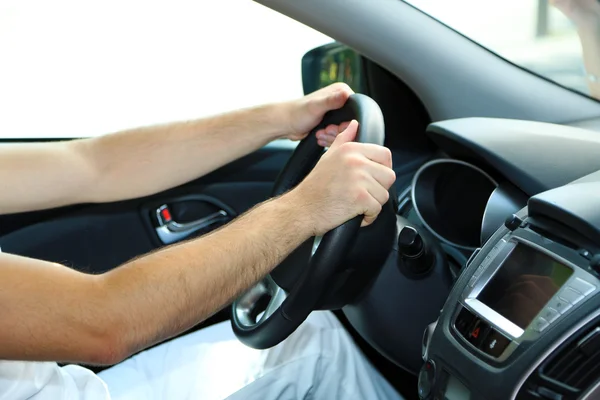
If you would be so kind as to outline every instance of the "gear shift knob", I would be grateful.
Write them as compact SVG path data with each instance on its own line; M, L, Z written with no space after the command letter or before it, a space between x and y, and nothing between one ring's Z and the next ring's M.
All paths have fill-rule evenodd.
M434 264L435 258L434 252L430 251L426 243L421 235L415 227L409 225L405 225L400 230L398 238L398 248L399 256L398 261L400 269L414 276L422 276L427 274L432 268Z

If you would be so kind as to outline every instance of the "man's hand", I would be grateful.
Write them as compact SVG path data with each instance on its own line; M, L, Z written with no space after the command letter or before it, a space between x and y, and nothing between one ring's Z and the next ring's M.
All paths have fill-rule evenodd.
M344 132L338 135L330 149L323 156L314 169L299 186L288 194L295 201L298 208L314 222L312 227L313 235L322 235L358 215L364 215L363 226L369 225L374 221L389 197L388 190L396 179L392 166L391 152L387 148L373 144L353 143L359 124L353 120Z
M585 30L590 29L598 29L600 26L600 3L596 0L550 0L550 3L558 9L578 27L576 28Z
M133 260L103 275L87 275L64 266L7 254L0 254L0 305L0 360L62 361L101 364L113 364L148 346L188 329L223 307L268 273L296 248L312 236L321 235L358 215L365 215L363 225L372 224L388 197L388 189L395 180L390 151L379 145L353 143L359 123L352 121L345 131L341 133L311 173L294 189L281 197L261 204L221 229L197 239L178 244Z
M325 114L329 111L341 108L353 92L349 86L343 83L335 83L292 102L286 104L289 111L287 112L290 128L285 137L292 140L300 140L306 137L310 131L321 122ZM329 147L333 142L338 133L342 131L347 127L349 122L339 125L331 125L317 132L317 137L320 145L324 147Z

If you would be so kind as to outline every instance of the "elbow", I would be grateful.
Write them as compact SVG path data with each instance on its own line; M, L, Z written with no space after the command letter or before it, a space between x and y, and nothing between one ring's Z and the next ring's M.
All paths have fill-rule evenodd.
M96 310L90 318L87 331L87 335L88 340L83 341L84 345L85 362L95 365L114 365L124 360L132 354L126 340L126 333L128 329L125 318L117 311L119 308L115 306L114 297L107 289L101 275L95 277L95 282L90 291L94 293L89 296L93 299L91 308Z
M91 365L113 365L122 361L131 355L131 352L126 348L118 327L113 326L109 323L105 323L103 326L95 327L92 332L88 331L87 340L82 340L83 348L80 348L81 353L79 357L83 363Z
M117 364L126 359L130 354L120 342L120 341L110 335L100 340L95 340L93 344L88 349L85 362L91 365L103 365L108 366Z

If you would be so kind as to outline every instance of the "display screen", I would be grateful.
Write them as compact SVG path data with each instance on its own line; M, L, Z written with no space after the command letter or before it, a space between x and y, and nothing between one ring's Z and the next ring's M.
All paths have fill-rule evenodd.
M521 328L526 329L533 319L573 273L572 269L562 264L550 257L524 244L517 244L503 264L476 299L485 304Z

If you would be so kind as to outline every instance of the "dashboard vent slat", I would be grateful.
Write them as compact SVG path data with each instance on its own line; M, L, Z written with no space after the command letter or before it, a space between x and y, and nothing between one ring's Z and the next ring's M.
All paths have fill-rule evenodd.
M595 381L600 375L600 356L596 356L593 360L587 363L589 369L583 372L579 377L575 377L573 384L574 387L582 387L587 380Z
M600 378L600 328L596 325L575 336L566 346L561 348L546 361L542 365L539 370L539 375L541 379L550 385L560 384L567 392L576 393L580 393Z

